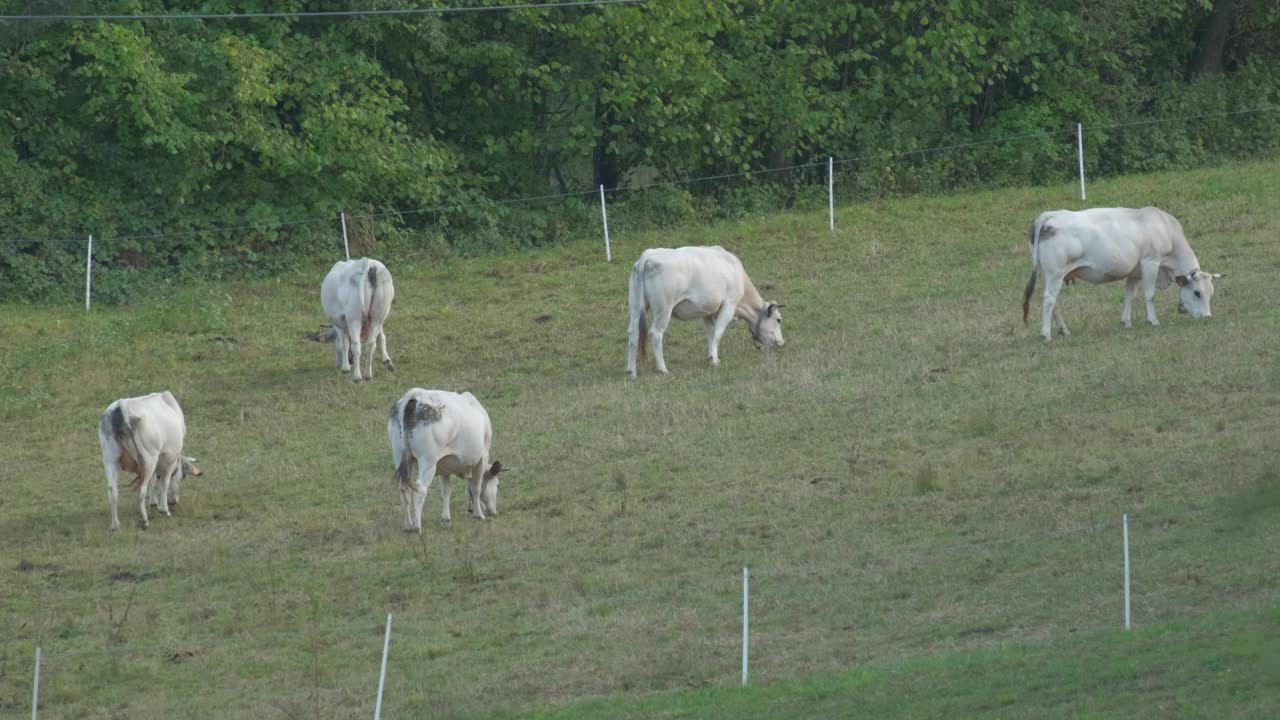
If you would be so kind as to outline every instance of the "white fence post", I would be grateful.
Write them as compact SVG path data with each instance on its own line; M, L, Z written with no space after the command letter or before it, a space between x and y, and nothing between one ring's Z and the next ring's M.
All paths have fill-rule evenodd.
M33 691L32 714L32 720L36 720L38 708L39 682L41 655L41 649L37 645L36 652Z
M379 681L375 711L375 720L380 720L381 709L384 686L392 618L392 614L388 613L387 623L384 640L384 649L382 659Z
M344 252L347 260L350 260L347 225L345 218L345 212L343 211L340 216L342 227L344 246Z
M1085 181L1083 159L1082 124L1078 122L1077 127L1077 141L1078 161L1081 196L1082 203L1086 200Z
M834 234L835 230L834 221L834 200L833 187L834 183L833 172L833 157L829 157L828 168L829 211L830 230Z
M1129 630L1131 626L1130 579L1130 561L1128 536L1127 513L1122 515L1123 552L1124 554L1124 619L1125 629Z
M748 569L744 565L743 572L743 623L742 686L746 688L748 675L749 620L749 584Z
M607 262L611 262L611 251L609 233L607 219L607 214L605 197L603 183L599 187L605 245Z
M85 308L87 312L90 309L91 295L91 278L93 235L88 235L88 244L86 256L86 278L85 301Z

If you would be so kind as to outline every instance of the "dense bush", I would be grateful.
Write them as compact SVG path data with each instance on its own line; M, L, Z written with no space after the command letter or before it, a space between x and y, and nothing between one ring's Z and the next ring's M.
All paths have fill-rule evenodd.
M242 275L275 271L312 257L332 257L342 241L336 215L346 209L357 226L355 249L387 256L484 252L543 245L598 228L591 194L512 205L492 202L640 183L649 190L611 193L620 228L657 227L819 202L825 169L809 168L673 186L661 182L809 165L832 155L841 159L842 186L865 195L1060 181L1074 173L1072 127L1085 122L1090 176L1168 169L1280 150L1280 111L1117 127L1127 122L1280 106L1280 6L1269 0L1118 0L1102 4L1071 0L868 0L860 1L666 0L635 5L440 15L235 21L9 22L0 31L0 299L66 300L80 293L84 237L96 235L100 299L126 300L161 277ZM3 12L162 12L186 5L158 0L0 0ZM253 1L213 0L199 6L210 13L279 9ZM981 143L940 153L929 148ZM322 1L307 9L346 7Z

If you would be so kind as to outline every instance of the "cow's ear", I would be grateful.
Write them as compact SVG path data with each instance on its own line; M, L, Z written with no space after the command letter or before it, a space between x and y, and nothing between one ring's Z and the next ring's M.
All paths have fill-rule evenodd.
M779 306L778 304L774 303L769 303L766 309L766 316L770 317L774 316Z
M1183 287L1187 286L1189 282L1189 277L1182 275L1178 275L1174 278L1179 287Z

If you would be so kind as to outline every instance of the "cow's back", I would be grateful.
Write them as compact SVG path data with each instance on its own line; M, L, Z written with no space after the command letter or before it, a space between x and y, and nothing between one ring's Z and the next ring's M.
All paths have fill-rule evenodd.
M740 259L720 246L687 246L679 248L652 248L645 251L637 262L644 275L646 294L661 293L666 301L675 304L695 294L720 300L729 299L736 303L743 293L744 273ZM654 298L649 297L649 302L654 303Z
M369 261L366 257L361 259L337 261L322 282L321 295L322 307L331 321L344 327L348 315L356 316L362 313Z
M487 412L472 394L415 388L405 395L404 403L410 398L417 401L420 407L424 405L433 409L425 414L427 420L415 423L413 430L413 443L438 457L453 455L463 464L473 464L483 460L492 440L492 426ZM399 408L403 413L403 402Z
M124 422L129 425L139 446L155 452L175 456L181 453L185 437L185 416L173 395L167 391L131 398L125 398L117 401Z
M1042 213L1033 224L1032 241L1038 245L1032 249L1040 264L1048 271L1058 268L1080 267L1090 281L1096 282L1126 277L1137 271L1140 262L1167 256L1183 232L1176 219L1157 207L1138 208L1093 208L1081 211L1060 210Z

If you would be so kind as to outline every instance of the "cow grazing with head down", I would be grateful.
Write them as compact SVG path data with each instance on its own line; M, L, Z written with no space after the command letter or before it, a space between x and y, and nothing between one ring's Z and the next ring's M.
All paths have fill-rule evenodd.
M627 377L635 378L637 353L643 360L647 336L651 336L656 367L659 373L666 374L667 370L663 355L663 337L672 317L682 320L702 319L707 336L709 361L714 366L719 365L718 346L726 327L735 317L747 321L755 347L775 348L783 346L781 304L764 301L747 275L738 257L719 246L705 247L655 248L644 251L631 270L629 285L629 324ZM652 323L646 325L645 312L652 311Z
M1079 279L1096 284L1124 279L1126 283L1121 320L1124 327L1131 327L1131 306L1138 284L1142 284L1148 320L1152 326L1159 326L1153 301L1156 290L1176 282L1179 287L1180 307L1195 317L1211 317L1210 300L1214 292L1213 279L1222 275L1202 271L1177 219L1160 209L1148 207L1139 209L1119 208L1100 208L1077 211L1060 210L1043 213L1035 219L1030 230L1032 273L1024 292L1024 323L1028 316L1030 299L1035 286L1037 269L1045 274L1041 334L1046 342L1051 339L1051 316L1056 319L1062 336L1070 335L1056 301L1063 284Z
M336 367L344 372L351 371L354 382L372 378L373 357L376 350L380 348L383 364L389 370L394 372L394 366L388 353L384 325L389 314L394 294L394 287L390 273L381 262L368 258L336 262L325 278L321 288L322 307L332 323L324 332L311 336L315 340L334 343ZM361 368L363 344L366 339L371 342L366 371L362 376Z
M393 405L388 422L388 432L405 519L403 529L408 532L421 532L421 517L426 495L433 477L440 476L443 507L442 522L450 522L451 476L465 477L469 512L478 520L497 513L498 474L504 470L500 462L489 462L493 428L487 413L473 394L412 388ZM416 477L412 468L416 463Z
M133 398L118 399L109 405L99 420L99 439L107 478L112 531L120 528L117 510L118 491L117 478L121 471L135 473L137 477L132 485L139 491L140 524L144 529L148 524L147 506L149 498L164 515L170 515L169 506L178 502L183 479L188 475L201 475L193 458L182 455L185 433L185 420L182 410L171 393L166 391Z

